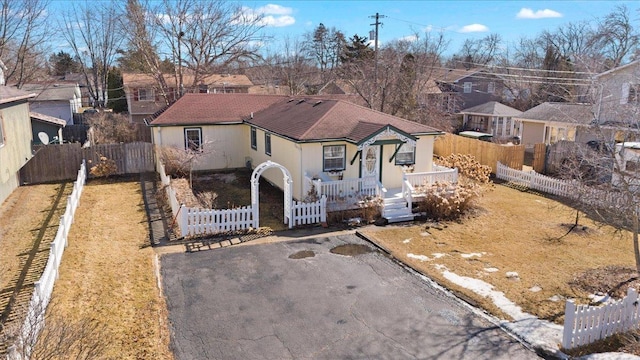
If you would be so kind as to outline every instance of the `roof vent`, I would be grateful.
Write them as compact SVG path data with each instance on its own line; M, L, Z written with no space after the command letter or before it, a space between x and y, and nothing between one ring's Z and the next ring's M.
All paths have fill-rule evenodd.
M318 101L312 106L314 107L319 105L323 102L322 101Z
M302 99L298 101L297 104L301 104L301 103L305 102L305 99Z

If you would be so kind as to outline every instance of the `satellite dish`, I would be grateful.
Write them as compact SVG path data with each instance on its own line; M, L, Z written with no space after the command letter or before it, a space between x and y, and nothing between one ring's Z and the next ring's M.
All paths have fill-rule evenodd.
M39 132L38 135L38 137L42 144L46 145L49 144L50 139L49 138L48 134L44 132Z

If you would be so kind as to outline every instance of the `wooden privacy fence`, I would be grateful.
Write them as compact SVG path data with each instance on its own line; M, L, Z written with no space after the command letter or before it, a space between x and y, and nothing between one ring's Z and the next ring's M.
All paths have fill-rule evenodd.
M8 354L10 359L28 359L30 354L30 344L35 344L38 335L44 326L46 308L49 303L55 282L58 277L58 272L64 250L67 246L67 239L71 225L73 222L75 212L78 206L85 182L87 173L85 161L81 163L80 170L76 171L77 177L71 194L67 199L67 203L65 211L61 218L57 232L53 242L51 243L49 255L45 268L39 280L35 282L34 289L27 312L27 317L24 322L17 343L8 348ZM18 346L21 348L26 348L26 354L22 354L17 351Z
M154 161L153 144L138 142L134 143L108 144L96 145L86 148L82 148L79 143L43 145L20 171L21 184L30 184L68 180L73 179L77 170L74 165L86 160L88 169L99 163L102 156L115 161L117 168L115 175L140 173L154 170Z
M524 161L524 145L503 145L464 137L452 134L446 134L435 139L434 147L434 154L440 156L445 157L452 154L466 154L474 156L476 160L482 164L491 167L493 173L495 174L497 170L497 161L506 164L512 168L522 168Z
M570 349L591 343L614 334L636 329L640 328L640 315L638 309L638 294L635 289L629 288L627 292L627 296L620 300L600 306L577 305L571 300L566 301L564 327L562 345L563 349Z

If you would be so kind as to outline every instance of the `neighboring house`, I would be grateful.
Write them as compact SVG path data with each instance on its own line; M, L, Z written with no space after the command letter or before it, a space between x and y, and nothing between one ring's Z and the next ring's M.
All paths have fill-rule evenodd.
M32 131L33 145L44 145L52 143L56 143L63 144L63 134L62 129L66 124L65 120L34 112L30 112L31 123Z
M35 94L16 89L12 87L0 86L0 205L19 185L19 170L32 156L32 148L31 146L32 134L28 100L34 97Z
M67 125L74 125L74 114L78 113L82 107L81 98L81 91L78 84L63 83L59 84L55 83L31 83L23 85L22 89L26 91L36 93L36 97L30 100L30 109L35 112L64 120Z
M459 113L463 115L463 130L469 130L492 134L495 139L510 139L519 135L520 131L520 123L513 120L513 118L522 115L521 111L495 101L492 101L463 110Z
M303 199L306 195L305 178L314 178L326 181L347 181L351 179L374 179L369 185L354 182L355 186L382 186L388 189L402 188L404 170L419 172L432 171L433 146L435 137L444 133L431 127L379 112L341 100L321 99L317 97L294 97L270 95L232 94L186 94L150 123L154 143L159 146L168 146L201 151L204 156L193 165L200 170L254 167L268 160L278 163L287 168L292 175L293 195L294 199ZM283 178L278 171L263 174L269 181L283 189Z
M159 89L155 79L148 74L132 73L123 73L123 84L127 100L130 122L144 123L144 119L149 119L156 115L179 98L180 94L195 93L207 93L211 94L228 93L249 93L249 88L253 85L246 75L215 74L205 77L200 84L193 86L194 76L187 74L183 75L183 90L179 89L174 75L165 75L166 89Z
M640 115L640 59L630 63L610 70L595 76L595 92L594 107L593 111L596 119L599 124L626 124L637 123Z
M640 157L640 142L622 142L615 145L615 162L618 169L612 172L612 184L616 186L630 186L637 189L640 184Z
M521 126L519 135L521 139L521 144L530 147L537 143L544 143L548 145L561 140L575 141L578 128L591 125L594 119L592 111L592 105L579 103L568 103L546 102L524 112L520 115L514 117L514 121L520 122Z
M463 109L472 107L492 101L500 101L505 91L504 81L501 78L482 69L457 69L435 68L430 74L430 80L434 82L435 86L431 85L426 87L426 91L433 97L437 97L442 105L442 110L450 114L457 113Z

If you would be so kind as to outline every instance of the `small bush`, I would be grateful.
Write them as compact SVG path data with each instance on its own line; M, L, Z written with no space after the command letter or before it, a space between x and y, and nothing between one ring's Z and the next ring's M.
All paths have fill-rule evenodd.
M457 168L460 175L464 176L474 181L485 184L490 182L491 167L480 164L473 156L464 154L452 154L446 157L437 157L435 162L440 165L452 168Z
M117 173L117 166L114 160L106 158L105 156L100 156L100 160L98 164L95 165L90 168L90 174L95 177L108 177Z
M418 211L426 213L427 217L436 220L453 220L458 218L473 207L473 200L480 196L481 192L481 186L472 182L454 184L447 182L437 182L433 184L421 187L418 191L424 194L424 198L417 203Z

